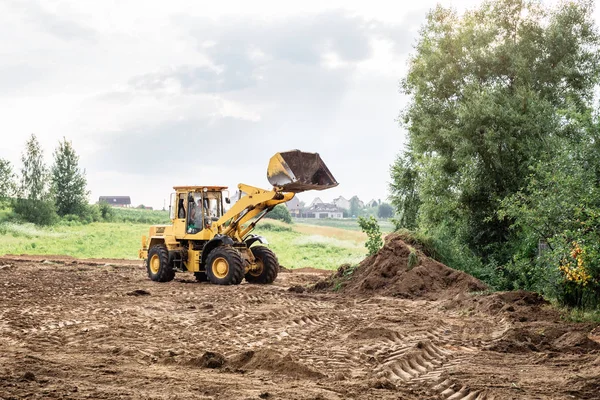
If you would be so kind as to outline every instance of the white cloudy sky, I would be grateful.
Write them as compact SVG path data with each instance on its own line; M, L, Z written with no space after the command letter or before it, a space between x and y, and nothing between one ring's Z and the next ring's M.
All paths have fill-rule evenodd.
M393 1L206 1L186 0L154 1L110 0L96 1L70 0L0 0L0 156L19 168L24 142L34 132L44 147L48 164L58 140L63 136L72 141L87 172L91 202L101 195L131 195L133 203L161 207L173 184L222 184L234 187L241 182L269 188L265 175L267 162L275 152L297 148L320 153L341 185L325 192L307 192L298 197L307 201L318 195L326 201L339 195L386 199L390 165L402 147L405 135L395 119L406 100L398 93L398 84L406 69L406 61L426 13L437 1L425 0L415 2ZM477 0L441 1L460 10L478 4Z

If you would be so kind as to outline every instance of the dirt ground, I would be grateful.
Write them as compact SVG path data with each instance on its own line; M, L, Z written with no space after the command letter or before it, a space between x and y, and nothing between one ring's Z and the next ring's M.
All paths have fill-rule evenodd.
M600 399L600 328L585 324L566 324L542 299L525 292L484 295L462 294L438 300L336 292L303 291L304 287L323 279L326 272L310 269L281 273L274 285L217 286L195 282L192 275L178 274L175 281L165 284L150 282L141 263L119 260L79 260L63 257L0 257L0 398L141 399L532 399Z

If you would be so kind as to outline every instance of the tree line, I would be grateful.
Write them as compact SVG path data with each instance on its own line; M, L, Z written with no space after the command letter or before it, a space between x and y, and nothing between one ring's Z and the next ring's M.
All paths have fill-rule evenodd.
M88 204L87 182L84 171L79 166L79 158L71 142L65 138L61 139L53 153L53 164L49 167L44 164L44 153L36 136L32 134L25 144L25 149L21 157L21 167L18 175L9 161L0 158L0 200L4 206L10 206L18 219L41 225L50 225L57 222L59 218L88 222L111 219L114 213L107 204L93 205Z
M596 305L600 303L600 122L596 95L600 78L600 39L592 15L594 3L588 0L564 1L551 8L535 0L485 1L477 8L460 15L454 10L439 6L429 12L410 61L408 72L401 84L401 91L411 99L399 117L408 134L408 143L391 168L391 190L397 228L412 230L435 244L439 258L451 266L471 273L499 289L527 289L539 291L570 305Z

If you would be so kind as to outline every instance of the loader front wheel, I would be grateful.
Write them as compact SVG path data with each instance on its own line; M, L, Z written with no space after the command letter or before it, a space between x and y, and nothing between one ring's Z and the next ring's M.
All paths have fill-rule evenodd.
M207 259L206 270L208 279L211 283L221 285L240 284L244 275L243 261L239 252L230 246L219 246L210 252Z
M159 282L167 282L174 279L175 272L169 262L169 257L167 249L162 245L154 245L149 250L146 264L148 275L151 280Z
M251 250L256 260L257 269L248 271L245 276L246 280L251 283L256 283L265 284L272 283L277 277L279 266L278 260L274 252L268 248L263 246L256 246L251 248Z

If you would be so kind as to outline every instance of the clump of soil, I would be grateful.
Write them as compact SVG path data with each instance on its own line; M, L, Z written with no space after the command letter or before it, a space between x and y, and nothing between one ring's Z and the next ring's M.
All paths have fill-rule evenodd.
M367 257L353 270L348 270L349 266L343 266L330 278L315 285L316 290L327 288L339 288L342 292L353 295L374 294L412 299L418 298L432 300L452 298L461 293L486 290L488 288L484 283L465 273L448 267L428 257L421 251L406 244L398 234L391 234L386 237L385 245L375 255Z
M202 368L206 368L215 369L220 368L224 366L226 362L226 358L222 355L218 353L214 352L205 352L201 357L197 358L193 358L188 361L188 365Z
M268 349L262 349L259 351L248 351L229 358L229 366L238 370L263 370L280 373L296 378L324 378L323 374L309 367L294 360L290 354L283 356L274 350Z

